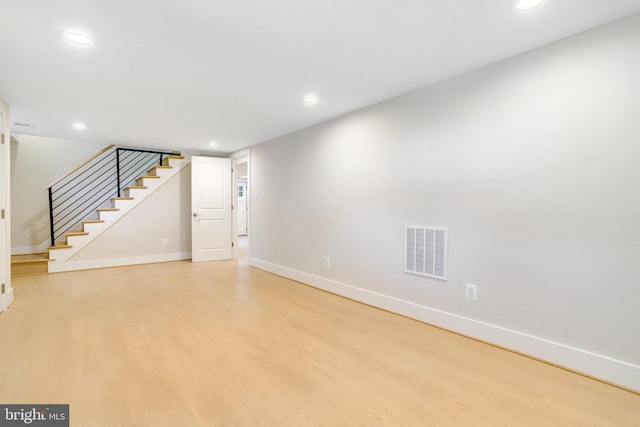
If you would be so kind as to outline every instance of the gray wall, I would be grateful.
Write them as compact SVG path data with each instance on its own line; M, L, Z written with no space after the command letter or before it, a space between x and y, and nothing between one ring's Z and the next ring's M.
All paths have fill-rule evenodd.
M640 16L635 16L404 96L253 147L251 154L252 214L251 263L277 271L298 272L302 277L324 279L431 308L621 361L636 372L640 363L640 151ZM403 225L445 226L449 228L449 280L445 282L403 273ZM479 300L471 301L464 298L465 282L479 285ZM324 256L332 257L332 267L323 267Z

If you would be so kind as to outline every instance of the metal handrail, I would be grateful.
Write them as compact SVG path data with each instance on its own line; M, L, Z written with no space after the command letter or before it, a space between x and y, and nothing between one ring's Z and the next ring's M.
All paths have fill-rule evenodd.
M51 246L55 245L56 240L85 220L97 209L104 206L113 197L121 197L123 191L151 168L157 165L161 165L164 158L169 155L177 153L171 151L149 150L121 147L110 145L99 152L56 181L48 187L50 222Z

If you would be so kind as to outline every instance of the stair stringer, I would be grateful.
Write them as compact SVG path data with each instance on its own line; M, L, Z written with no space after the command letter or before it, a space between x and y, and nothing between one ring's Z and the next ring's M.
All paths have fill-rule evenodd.
M96 268L69 261L95 239L123 218L132 210L181 171L185 167L191 163L186 159L168 159L171 169L158 169L157 173L160 178L144 180L144 188L133 188L127 190L129 198L133 196L133 200L112 200L113 207L118 211L99 211L99 216L103 223L90 223L84 224L84 231L89 234L76 236L67 236L67 244L72 247L59 249L50 249L50 261L48 267L50 273Z

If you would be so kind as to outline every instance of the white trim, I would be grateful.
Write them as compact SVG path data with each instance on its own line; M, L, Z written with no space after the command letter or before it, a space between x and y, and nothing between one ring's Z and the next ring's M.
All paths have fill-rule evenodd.
M228 156L230 159L234 160L239 163L249 162L250 154L250 148L247 148L242 150L232 153Z
M249 265L361 302L459 333L477 339L506 348L580 372L621 386L640 391L640 366L546 339L426 306L421 305L318 276L250 257Z
M6 290L6 293L1 297L3 297L3 301L1 303L2 307L0 307L0 312L5 311L7 310L14 300L14 289L15 288L11 287Z
M81 270L134 265L165 262L185 260L191 259L191 252L180 252L174 253L137 256L118 258L112 258L98 259L79 261L69 261L64 264L64 269L52 271L50 269L50 273Z
M0 294L0 312L6 310L13 301L13 293L11 271L11 230L10 163L10 148L11 144L10 121L10 106L4 99L0 97L0 113L2 117L0 121L0 134L3 134L4 142L0 140L0 208L4 213L4 217L0 219L0 283L5 284L5 294Z

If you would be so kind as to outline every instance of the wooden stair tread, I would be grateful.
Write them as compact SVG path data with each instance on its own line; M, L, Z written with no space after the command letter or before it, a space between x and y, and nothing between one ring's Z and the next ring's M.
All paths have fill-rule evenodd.
M73 246L66 244L58 244L54 246L49 246L48 248L49 250L62 249L70 248Z
M65 236L82 236L90 234L87 232L68 232L70 233L65 233Z
M53 260L45 259L39 259L37 260L31 260L13 261L11 264L11 276L14 277L47 274L49 269L48 262Z
M113 197L115 198L111 198L111 200L134 200L134 197Z
M98 208L97 210L98 212L107 211L118 211L121 209L117 208Z
M168 166L169 164L169 160L173 159L174 160L183 160L184 158L183 156L177 155L169 155L162 160L162 165L164 166Z
M145 186L129 186L125 188L125 190L132 189L147 189L147 187Z
M84 224L88 224L99 223L103 223L106 221L102 220L85 220L81 222Z
M21 254L11 255L11 262L14 263L22 262L43 261L49 261L49 254L46 252L43 253Z
M11 263L12 265L21 264L26 264L43 263L47 263L54 260L47 258L45 259L30 259L16 260L12 260Z
M169 169L173 168L172 166L164 165L158 165L160 166L155 166L151 168L146 172L151 175L154 170L157 169Z
M159 179L160 177L161 176L153 175L145 175L147 176L142 176L136 179L136 181L135 181L137 186L143 186L144 184L144 180L147 179Z

